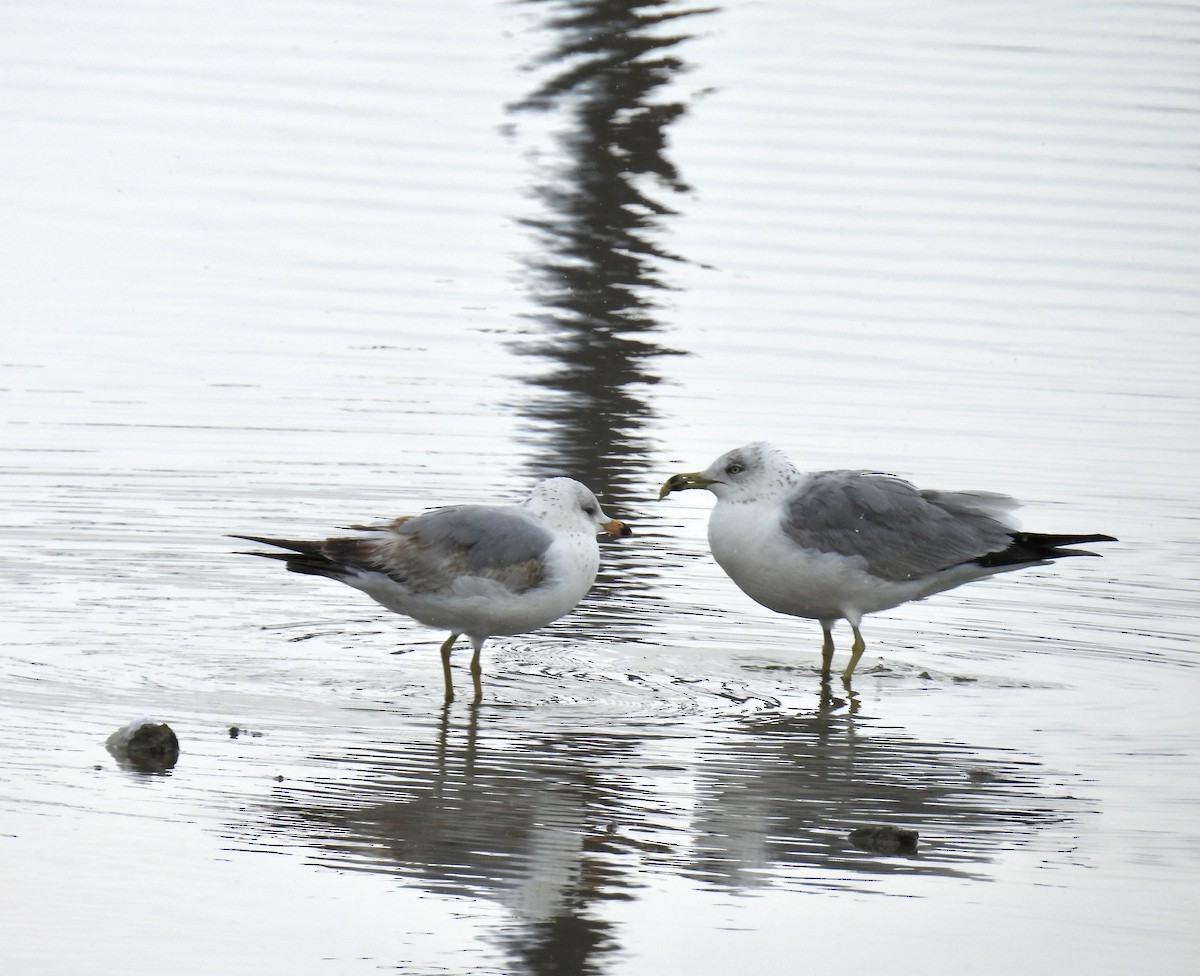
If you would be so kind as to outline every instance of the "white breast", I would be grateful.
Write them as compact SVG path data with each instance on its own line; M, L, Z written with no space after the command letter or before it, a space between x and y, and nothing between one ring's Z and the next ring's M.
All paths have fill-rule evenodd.
M740 589L757 602L777 612L823 620L849 617L856 620L863 614L894 606L914 598L920 585L884 581L867 573L863 559L801 548L784 533L780 523L782 512L776 502L718 502L710 517L708 539L714 558Z

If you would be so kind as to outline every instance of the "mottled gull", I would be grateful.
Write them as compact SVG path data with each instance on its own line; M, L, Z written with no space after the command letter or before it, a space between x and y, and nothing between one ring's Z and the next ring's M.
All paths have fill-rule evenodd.
M401 517L383 525L350 527L358 534L310 542L244 535L236 538L289 550L285 553L249 553L283 561L291 572L328 577L360 590L388 609L407 616L424 625L451 631L441 647L446 702L454 700L449 657L457 637L466 634L475 649L470 665L476 702L481 698L481 650L487 637L529 633L570 612L593 585L599 566L598 533L611 537L631 534L626 524L606 516L594 494L581 483L562 477L541 481L523 503L505 506L471 504L438 508L420 515Z
M755 601L776 612L819 620L823 630L822 675L829 676L834 648L831 630L836 619L847 619L855 637L843 677L848 683L866 647L860 629L863 616L984 578L1065 557L1097 554L1062 546L1116 540L1104 534L1047 534L1016 531L1010 516L1019 503L996 493L924 491L899 478L882 473L846 470L802 473L775 447L759 442L727 452L702 471L674 475L663 484L659 498L678 490L706 488L716 496L707 531L713 557L734 582Z

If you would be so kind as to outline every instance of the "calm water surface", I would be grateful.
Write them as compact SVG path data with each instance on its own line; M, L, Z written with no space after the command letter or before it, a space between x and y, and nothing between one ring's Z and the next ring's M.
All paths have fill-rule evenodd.
M6 973L149 972L718 974L846 966L893 972L1195 972L1200 962L1198 639L1200 144L1194 66L1200 11L1194 4L853 4L491 3L122 4L79 1L10 9L0 41L1 479L6 500L0 744L1 962ZM1026 527L1118 535L1103 558L1027 571L872 617L854 690L821 691L816 624L775 616L747 600L712 564L703 538L710 498L654 499L662 479L754 438L774 440L802 466L892 470L930 487L995 489L1026 499ZM452 501L513 500L549 473L584 479L637 535L604 548L600 581L579 610L540 632L488 644L483 705L441 708L440 639L347 590L236 556L225 533L308 534ZM104 750L108 734L139 714L172 724L183 754L166 775L127 770ZM852 829L875 824L919 830L916 854L873 854L848 840Z

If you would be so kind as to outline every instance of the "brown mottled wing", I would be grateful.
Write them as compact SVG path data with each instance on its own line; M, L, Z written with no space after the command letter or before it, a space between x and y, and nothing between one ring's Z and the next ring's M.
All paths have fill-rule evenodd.
M785 533L801 547L863 558L870 573L893 582L917 578L1006 549L1012 539L1012 529L1007 516L1018 504L1006 496L989 493L921 491L904 480L885 474L857 471L829 471L812 476L787 502L783 525Z
M465 577L480 577L495 580L514 592L522 592L538 585L545 575L544 556L553 539L550 532L519 509L472 505L440 508L421 515L400 518L362 538L327 539L321 550L328 559L349 566L383 573L417 592L437 592Z

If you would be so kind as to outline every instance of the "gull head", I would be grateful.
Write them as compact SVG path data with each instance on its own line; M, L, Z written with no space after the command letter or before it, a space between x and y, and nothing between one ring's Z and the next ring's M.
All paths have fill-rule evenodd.
M593 492L578 481L563 477L557 477L545 480L536 485L525 504L528 509L550 528L573 533L599 535L612 538L632 535L631 529L625 523L607 516Z
M705 487L721 500L747 502L766 497L775 497L798 481L800 474L792 463L776 448L764 442L755 442L727 452L702 471L677 474L667 479L660 489L660 499L674 491Z

